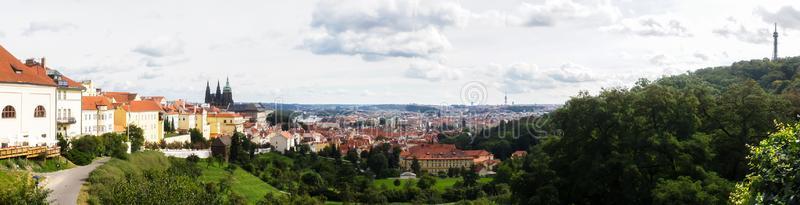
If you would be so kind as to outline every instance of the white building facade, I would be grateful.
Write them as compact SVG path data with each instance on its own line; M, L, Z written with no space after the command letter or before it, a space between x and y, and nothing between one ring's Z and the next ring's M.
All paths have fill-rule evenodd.
M296 146L300 143L300 135L294 134L287 132L273 132L267 137L271 145L275 147L275 151L278 151L282 153Z
M84 96L82 99L82 107L81 116L82 126L81 130L84 135L100 135L114 131L114 115L115 111L112 104L109 99L103 96Z
M0 110L0 143L0 147L31 146L43 145L48 146L56 146L56 120L55 116L56 104L56 84L47 76L45 71L30 67L21 62L4 48L0 46Z

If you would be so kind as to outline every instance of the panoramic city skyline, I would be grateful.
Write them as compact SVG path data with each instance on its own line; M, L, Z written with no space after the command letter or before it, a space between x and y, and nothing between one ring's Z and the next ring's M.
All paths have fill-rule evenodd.
M0 42L19 58L46 58L49 65L77 80L92 79L105 90L138 92L143 95L163 95L169 98L203 102L206 81L213 87L218 80L223 84L228 76L237 102L332 103L380 104L385 103L466 104L463 88L477 84L484 87L482 104L503 104L505 92L509 101L517 104L562 103L583 89L595 93L602 87L630 86L639 78L650 78L713 66L723 66L744 59L771 58L773 24L777 23L780 47L778 56L796 56L796 34L800 27L800 3L789 1L712 1L697 2L677 1L640 2L632 1L551 0L547 1L364 1L251 2L217 3L209 1L176 2L34 1L12 1L0 11L8 16L0 21L6 26L0 29Z

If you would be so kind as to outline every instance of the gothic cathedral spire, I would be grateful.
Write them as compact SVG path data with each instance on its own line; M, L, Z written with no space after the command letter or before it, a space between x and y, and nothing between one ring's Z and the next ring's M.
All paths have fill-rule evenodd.
M207 85L205 91L205 103L211 103L213 98L212 97L210 91L210 86L208 81L207 80Z

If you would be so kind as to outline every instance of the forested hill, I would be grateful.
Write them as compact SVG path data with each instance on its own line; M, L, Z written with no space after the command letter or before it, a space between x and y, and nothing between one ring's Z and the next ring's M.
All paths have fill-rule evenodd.
M800 81L797 74L800 68L800 58L794 57L776 61L764 60L741 61L728 66L701 69L685 74L664 77L655 81L641 80L630 88L606 88L596 96L583 92L572 98L561 108L539 120L509 123L500 126L536 126L534 133L525 129L496 129L488 134L482 133L470 143L461 143L465 147L495 149L499 146L524 147L521 143L530 143L528 156L521 160L507 160L498 170L497 183L508 183L511 187L514 202L525 204L727 204L735 184L756 170L748 165L749 145L756 145L776 131L776 122L793 123L800 107Z

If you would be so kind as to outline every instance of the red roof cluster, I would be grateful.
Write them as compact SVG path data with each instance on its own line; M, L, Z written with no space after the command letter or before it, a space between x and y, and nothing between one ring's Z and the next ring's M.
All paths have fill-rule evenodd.
M82 102L82 110L97 110L98 105L99 106L107 106L109 110L110 109L113 109L113 106L109 98L108 98L104 96L83 96L81 100Z
M145 101L130 101L128 105L124 105L123 107L126 111L133 112L150 112L154 111L157 112L161 111L161 108L159 104L153 101L147 100L143 100Z
M47 76L46 70L42 68L29 67L21 62L4 48L5 47L0 46L0 82L11 83L28 84L50 86L56 86L55 82Z
M124 92L103 92L102 95L109 97L114 99L116 103L119 103L126 104L136 99L137 94L136 93Z

